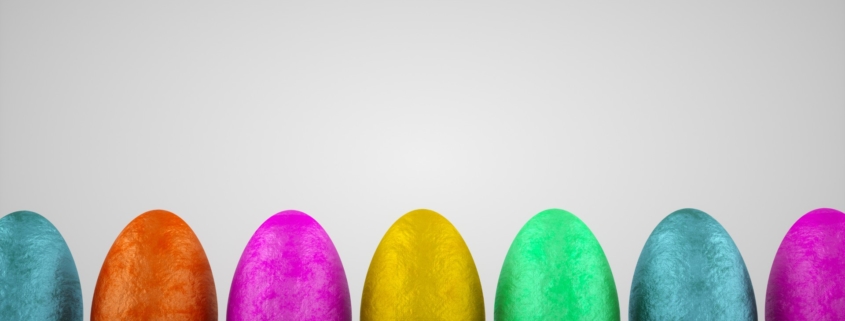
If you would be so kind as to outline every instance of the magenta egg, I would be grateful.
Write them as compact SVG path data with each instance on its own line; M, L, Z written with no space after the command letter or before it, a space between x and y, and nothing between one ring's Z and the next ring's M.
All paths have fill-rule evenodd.
M812 211L804 215L789 229L776 254L770 273L766 296L766 320L845 320L845 214L833 209L822 208Z
M348 286L341 260L331 240L325 231L311 216L298 211L290 210L276 214L265 221L251 237L237 265L229 295L227 314L227 320L233 321L246 320L351 320L351 307Z

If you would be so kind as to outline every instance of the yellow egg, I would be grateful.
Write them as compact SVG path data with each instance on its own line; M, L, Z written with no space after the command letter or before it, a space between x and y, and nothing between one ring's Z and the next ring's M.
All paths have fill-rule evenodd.
M438 213L428 210L415 210L403 216L392 225L381 241L370 264L364 287L361 310L361 320L484 320L484 306L481 285L472 256L463 239L453 225Z

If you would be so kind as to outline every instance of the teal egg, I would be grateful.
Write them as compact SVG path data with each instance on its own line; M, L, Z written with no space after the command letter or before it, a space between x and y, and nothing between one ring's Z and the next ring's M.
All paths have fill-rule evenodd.
M0 219L0 320L82 320L83 309L80 283L76 267L70 251L59 231L46 219L38 214L26 211L20 211L8 215Z
M757 320L757 310L751 281L741 254L726 230L714 219L704 212L693 209L682 209L671 214L658 224L649 237L638 259L631 288L629 304L629 320Z

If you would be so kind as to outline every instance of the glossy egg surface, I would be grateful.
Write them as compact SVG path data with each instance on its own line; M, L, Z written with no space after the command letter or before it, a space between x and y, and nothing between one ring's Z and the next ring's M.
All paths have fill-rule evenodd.
M227 315L227 320L351 320L351 304L345 272L339 256L330 237L319 223L305 213L291 210L278 213L265 221L251 237L238 263L229 296Z
M499 277L495 305L495 320L620 320L620 315L616 287L610 267L600 244L590 230L578 217L564 210L550 209L537 214L524 225L512 243L506 257Z
M75 263L68 246L58 230L45 218L37 213L26 211L18 211L0 218L0 320L83 320L83 306L80 282Z
M363 292L360 320L484 320L484 304L481 286L476 267L469 250L460 234L450 222L438 213L428 210L415 210L403 216L392 225L383 237L374 254L368 270Z
M661 221L650 235L639 257L632 284L629 303L629 320L757 320L756 302L750 278L740 252L725 229L707 213L693 209L682 209L671 214Z
M216 291L211 269L202 246L191 228L180 218L174 214L163 210L153 210L138 216L127 225L115 240L106 257L99 274L92 303L91 320L218 320Z
M845 320L845 214L834 209L822 208L810 212L801 217L789 230L779 246L770 272L766 296L766 320Z

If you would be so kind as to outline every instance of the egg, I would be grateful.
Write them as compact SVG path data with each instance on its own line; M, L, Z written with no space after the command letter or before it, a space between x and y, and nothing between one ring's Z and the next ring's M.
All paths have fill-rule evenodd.
M18 211L0 218L0 320L83 320L83 308L80 282L74 260L65 241L59 232L47 219L36 213L27 211Z
M750 278L740 252L727 232L719 223L706 213L693 209L682 209L671 214L659 223L648 238L637 262L630 293L629 308L629 320L758 320L755 299Z
M253 320L351 320L351 302L345 272L340 258L330 237L317 221L308 215L299 211L289 210L273 215L261 225L248 242L237 265L229 295L227 317L228 321Z
M138 216L124 228L112 245L101 268L94 292L91 314L91 321L106 320L218 320L217 310L216 291L211 269L202 245L190 227L180 218L174 214L163 210L153 210Z
M845 320L845 214L834 209L822 208L810 212L801 217L789 230L778 248L769 276L766 297L766 320L772 321L781 320Z
M454 226L444 217L433 211L421 209L407 213L394 223L383 237L374 254L368 270L364 286L361 308L361 320L484 320L484 306L481 286L476 267L470 252L463 239Z
M620 320L620 313L617 292L611 269L600 244L587 226L575 215L561 209L550 209L537 214L523 226L512 243L503 264L498 283L495 302L495 320Z

